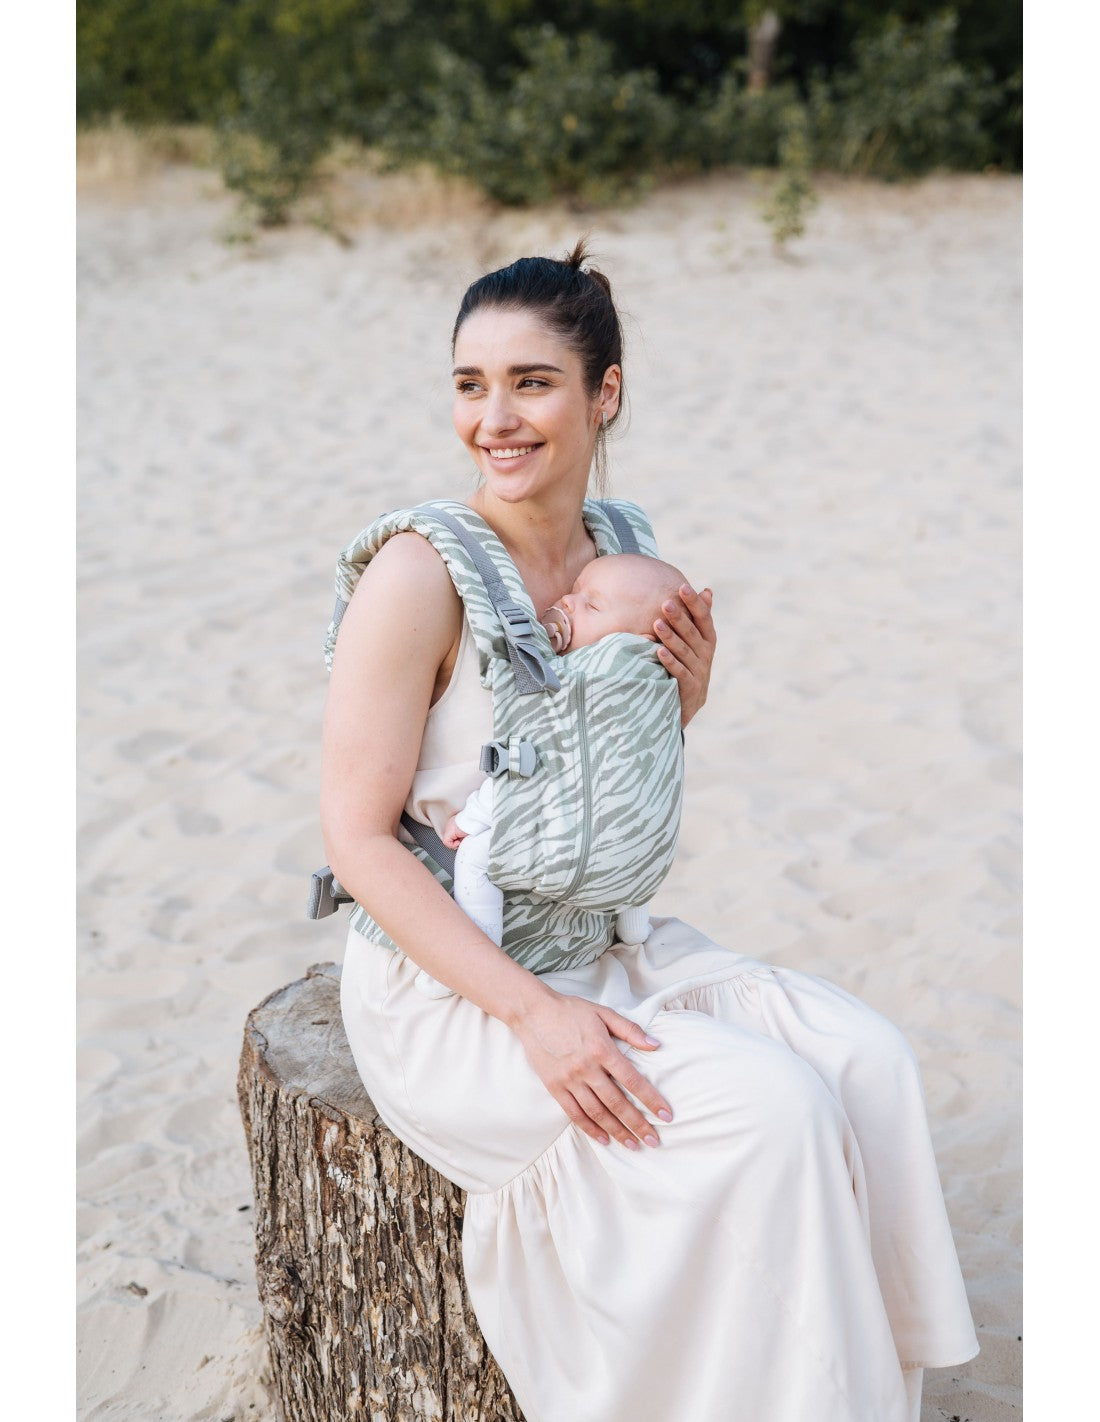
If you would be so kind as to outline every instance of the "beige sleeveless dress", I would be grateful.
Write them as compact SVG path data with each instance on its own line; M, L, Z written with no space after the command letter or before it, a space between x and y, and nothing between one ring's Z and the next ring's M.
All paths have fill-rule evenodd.
M961 1363L978 1349L933 1158L917 1064L893 1025L836 986L726 950L676 919L657 919L647 943L615 946L584 968L545 975L555 989L610 1005L661 1040L660 1050L627 1053L672 1104L658 1149L601 1146L574 1127L534 1073L512 1031L462 997L432 998L416 988L417 965L350 932L342 978L343 1016L357 1066L381 1117L413 1150L468 1192L462 1242L468 1288L480 1325L529 1422L913 1422L919 1413L919 1369ZM407 809L438 831L480 781L479 748L491 735L491 703L478 677L476 648L466 626L450 687L430 714Z

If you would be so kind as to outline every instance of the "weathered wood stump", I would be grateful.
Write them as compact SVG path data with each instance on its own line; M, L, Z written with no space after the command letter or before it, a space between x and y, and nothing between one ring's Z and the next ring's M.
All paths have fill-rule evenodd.
M406 1148L378 1118L356 1072L340 1018L338 966L324 963L267 998L248 1015L237 1085L254 1183L257 1280L284 1422L492 1422L523 1422L522 1414L482 1337L466 1295L461 1262L461 1224L465 1194Z

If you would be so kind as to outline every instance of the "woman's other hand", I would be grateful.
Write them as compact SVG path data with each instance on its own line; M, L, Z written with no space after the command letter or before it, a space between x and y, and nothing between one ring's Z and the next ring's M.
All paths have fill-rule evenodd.
M711 613L713 594L709 588L697 593L685 583L679 590L679 600L671 600L661 605L665 617L654 622L654 631L659 641L658 654L667 670L677 680L681 699L681 723L685 728L706 701L712 664L717 640Z
M654 1127L625 1093L629 1093L657 1116L666 1121L673 1119L668 1103L614 1044L617 1038L640 1050L655 1051L660 1044L632 1021L609 1008L585 999L547 990L513 1027L523 1046L530 1065L572 1121L597 1142L607 1145L611 1136L632 1151L639 1149L639 1141L655 1148L661 1142Z

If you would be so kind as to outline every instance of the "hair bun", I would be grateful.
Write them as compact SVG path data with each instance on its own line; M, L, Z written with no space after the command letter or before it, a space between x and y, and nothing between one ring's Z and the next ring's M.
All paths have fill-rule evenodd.
M579 240L572 251L563 258L563 263L572 270L589 277L611 298L611 284L607 277L600 271L589 265L584 265L589 261L588 240L587 235Z
M584 271L584 262L588 259L587 236L579 239L573 250L562 259L565 265L576 271Z

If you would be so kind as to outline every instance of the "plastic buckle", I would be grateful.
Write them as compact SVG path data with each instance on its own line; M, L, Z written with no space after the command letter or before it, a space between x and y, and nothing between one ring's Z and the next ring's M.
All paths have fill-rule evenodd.
M534 774L537 764L537 757L534 745L530 742L513 737L507 744L499 739L486 744L481 748L480 769L491 777L496 778L506 773L514 777L528 778Z
M323 869L314 872L311 878L310 895L307 907L307 917L313 920L319 920L334 914L341 905L353 902L352 896L346 894L329 867L325 865Z

